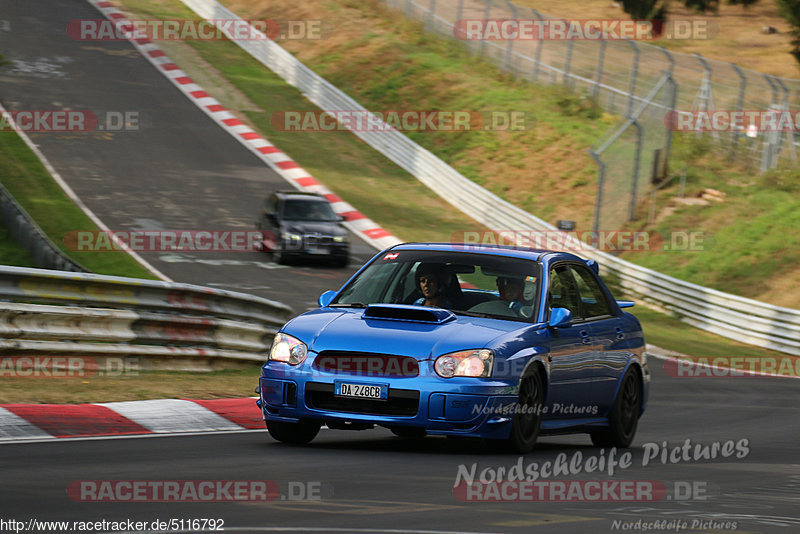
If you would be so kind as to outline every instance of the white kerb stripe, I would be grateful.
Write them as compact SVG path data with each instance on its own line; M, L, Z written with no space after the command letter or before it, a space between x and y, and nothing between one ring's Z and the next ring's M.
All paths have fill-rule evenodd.
M157 433L168 432L192 432L226 430L240 430L242 427L191 401L175 399L160 399L156 400L134 401L105 403L99 404L110 409L152 431Z
M52 437L52 435L39 428L22 418L4 408L0 407L0 441L5 440L29 437Z

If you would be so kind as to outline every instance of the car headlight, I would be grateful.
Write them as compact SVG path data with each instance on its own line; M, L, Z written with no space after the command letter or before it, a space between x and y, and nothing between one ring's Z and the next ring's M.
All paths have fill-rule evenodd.
M487 377L491 376L493 364L493 351L486 349L473 349L471 350L459 351L440 356L435 360L434 367L437 374L444 378L450 378L455 376L474 377Z
M308 352L307 347L303 342L285 333L277 333L275 337L269 353L268 360L283 362L293 366L299 365L305 360Z
M347 236L335 236L334 238L333 236L333 241L339 243L347 242L348 239Z
M296 241L302 240L302 235L294 233L286 233L285 235L285 239L289 240Z

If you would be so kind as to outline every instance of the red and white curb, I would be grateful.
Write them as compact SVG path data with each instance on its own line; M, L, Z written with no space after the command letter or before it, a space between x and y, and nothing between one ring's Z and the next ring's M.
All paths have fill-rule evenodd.
M318 181L288 156L273 145L264 137L239 120L176 65L160 48L147 38L128 39L145 57L183 93L211 118L294 187L300 190L319 193L325 196L332 204L334 211L345 218L345 225L369 244L380 250L402 242L356 209ZM87 0L107 18L115 23L123 32L133 28L132 23L108 0Z
M261 413L254 398L236 398L232 399L194 400L167 399L89 404L66 405L46 404L0 404L0 443L26 441L50 441L68 438L197 433L238 431L266 428Z

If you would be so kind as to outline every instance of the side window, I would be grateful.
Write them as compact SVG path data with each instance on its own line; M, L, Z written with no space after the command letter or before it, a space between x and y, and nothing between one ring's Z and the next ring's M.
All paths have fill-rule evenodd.
M575 275L574 278L577 284L584 313L583 318L590 318L611 315L611 311L604 293L593 274L587 268L580 266L572 265L571 268Z
M582 317L578 292L571 272L568 266L564 265L553 267L550 272L549 304L551 309L557 307L565 308L571 311L573 317L577 319Z

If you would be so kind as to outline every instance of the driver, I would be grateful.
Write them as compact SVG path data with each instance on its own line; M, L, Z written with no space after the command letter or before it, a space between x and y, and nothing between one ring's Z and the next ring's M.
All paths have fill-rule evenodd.
M530 316L530 310L528 309L530 305L530 299L525 297L525 279L521 278L505 276L497 277L496 282L501 300L507 303L508 307L517 315L521 315Z

